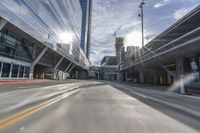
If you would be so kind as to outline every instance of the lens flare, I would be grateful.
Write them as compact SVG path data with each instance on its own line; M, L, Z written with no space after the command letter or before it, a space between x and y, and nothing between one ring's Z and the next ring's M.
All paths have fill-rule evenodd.
M61 43L68 44L72 43L74 39L74 37L73 33L68 32L64 32L59 35L59 36Z

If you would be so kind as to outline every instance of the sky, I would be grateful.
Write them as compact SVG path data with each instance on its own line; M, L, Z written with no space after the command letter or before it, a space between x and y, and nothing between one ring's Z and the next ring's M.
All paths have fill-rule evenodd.
M116 35L118 37L125 37L125 46L141 46L141 19L138 15L140 12L139 3L140 5L141 0L93 0L92 26L91 43L91 52L90 59L91 63L95 65L99 65L103 57L107 55L115 55L115 38L113 35L117 29L121 26ZM200 4L200 0L146 0L144 7L144 29L145 43L146 43L159 34L186 14Z

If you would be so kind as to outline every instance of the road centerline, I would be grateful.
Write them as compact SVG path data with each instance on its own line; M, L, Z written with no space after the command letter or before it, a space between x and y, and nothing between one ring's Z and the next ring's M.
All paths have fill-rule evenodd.
M20 112L7 117L0 120L0 129L3 129L14 124L19 121L33 114L34 113L35 113L53 104L71 95L78 92L80 90L78 89L79 90L74 90L62 95L47 101L34 106L24 110Z

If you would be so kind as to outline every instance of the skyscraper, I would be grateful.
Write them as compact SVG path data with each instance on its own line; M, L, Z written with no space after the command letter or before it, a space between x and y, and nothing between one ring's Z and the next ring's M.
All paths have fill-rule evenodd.
M80 2L82 10L82 25L81 38L81 42L80 46L86 55L87 58L89 58L90 54L90 49L91 33L91 25L92 9L92 0L80 0Z

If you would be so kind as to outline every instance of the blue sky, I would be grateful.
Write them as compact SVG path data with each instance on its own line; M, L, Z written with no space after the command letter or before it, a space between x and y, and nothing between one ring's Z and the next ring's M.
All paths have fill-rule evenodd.
M91 48L91 52L90 59L93 64L99 65L102 58L106 55L115 55L115 49L114 47L115 39L113 36L113 34L120 25L122 25L121 29L118 31L117 36L125 37L125 46L132 45L141 46L141 26L140 19L138 15L140 11L139 6L141 0L93 0L93 6L92 27ZM145 37L148 37L150 39L156 36L183 16L197 6L200 5L200 0L146 0L146 4L144 6L144 19ZM145 44L147 41L145 39Z

